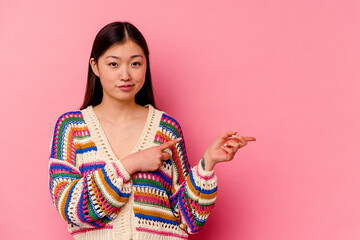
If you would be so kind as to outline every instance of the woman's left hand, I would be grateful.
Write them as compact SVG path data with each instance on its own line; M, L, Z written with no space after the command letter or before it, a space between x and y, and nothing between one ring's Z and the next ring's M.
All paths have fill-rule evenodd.
M205 171L211 171L217 163L232 160L238 149L242 148L242 147L246 146L248 141L256 141L255 137L245 137L237 135L237 131L227 131L216 138L210 145L204 154L205 166Z

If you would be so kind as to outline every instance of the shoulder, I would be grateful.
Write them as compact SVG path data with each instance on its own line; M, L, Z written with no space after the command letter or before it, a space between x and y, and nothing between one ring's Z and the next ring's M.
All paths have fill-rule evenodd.
M79 109L74 111L68 111L60 114L57 118L53 132L51 141L50 146L51 157L59 159L63 159L63 154L62 149L63 143L65 147L72 144L72 140L74 136L80 134L84 134L82 130L85 123L82 113Z
M56 126L64 126L70 124L83 123L84 121L84 119L81 111L80 110L76 110L74 111L68 111L61 114L57 118L56 122Z
M169 113L162 111L158 110L156 110L161 112L161 113L159 121L159 126L158 126L161 132L173 135L174 138L180 137L182 135L182 131L181 126L179 122L173 115L167 114Z
M82 112L81 110L76 110L72 111L69 111L61 113L57 118L54 129L54 136L58 135L62 135L67 133L69 132L69 128L72 129L83 126L85 123Z

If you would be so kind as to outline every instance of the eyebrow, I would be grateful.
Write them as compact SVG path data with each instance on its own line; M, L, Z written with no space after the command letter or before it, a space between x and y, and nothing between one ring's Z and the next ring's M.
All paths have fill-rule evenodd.
M108 56L104 59L111 58L120 59L120 57L111 55L109 56ZM144 57L141 55L133 55L129 58L133 59L132 58L140 57Z

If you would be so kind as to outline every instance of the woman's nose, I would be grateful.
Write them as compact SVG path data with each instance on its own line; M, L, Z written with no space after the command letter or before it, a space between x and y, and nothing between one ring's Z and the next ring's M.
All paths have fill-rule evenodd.
M125 65L121 70L120 75L120 79L124 81L130 80L131 79L131 75L129 70Z

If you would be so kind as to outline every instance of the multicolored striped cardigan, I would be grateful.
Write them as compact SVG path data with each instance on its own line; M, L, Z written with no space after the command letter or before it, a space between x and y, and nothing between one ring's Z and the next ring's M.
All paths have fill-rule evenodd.
M138 172L130 176L112 151L99 122L91 106L79 111L67 112L60 116L56 123L53 137L50 144L49 185L53 202L59 213L68 223L68 229L75 239L135 239L187 239L188 235L201 230L214 206L217 192L217 179L214 171L208 172L203 170L200 163L191 169L186 154L184 137L179 123L173 118L149 104L145 106L149 109L147 120L141 136L132 152L140 151L149 147L155 146L179 137L183 138L180 142L167 149L171 157L157 171L149 172Z

